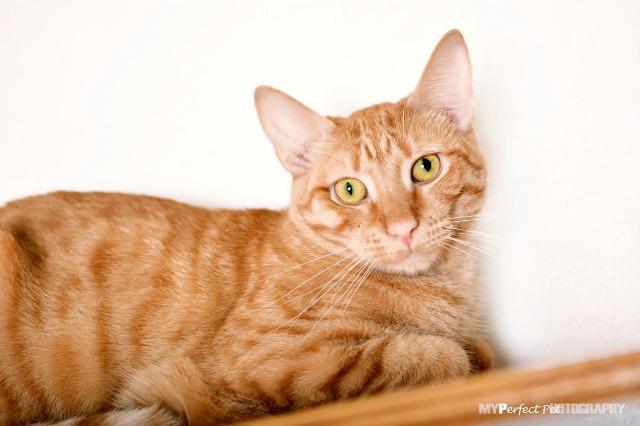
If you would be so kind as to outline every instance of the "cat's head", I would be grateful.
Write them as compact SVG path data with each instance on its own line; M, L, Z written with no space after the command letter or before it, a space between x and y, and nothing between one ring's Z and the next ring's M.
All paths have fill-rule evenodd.
M414 91L397 103L382 103L356 112L346 118L323 117L280 91L266 87L256 88L255 99L260 121L280 160L293 177L292 201L289 213L294 222L312 238L331 249L346 248L357 256L374 261L379 269L408 274L426 272L450 253L452 239L470 222L460 222L460 218L477 214L483 202L485 185L485 168L474 137L474 107L469 56L463 37L457 30L446 34L436 47Z

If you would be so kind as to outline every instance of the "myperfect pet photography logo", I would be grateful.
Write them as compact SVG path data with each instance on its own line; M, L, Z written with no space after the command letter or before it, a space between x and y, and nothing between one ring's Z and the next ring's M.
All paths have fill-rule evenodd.
M479 414L494 415L517 415L540 414L563 415L576 415L583 414L587 415L602 414L623 414L626 403L557 403L545 404L527 405L523 403L518 405L513 405L502 402L497 403L479 403Z

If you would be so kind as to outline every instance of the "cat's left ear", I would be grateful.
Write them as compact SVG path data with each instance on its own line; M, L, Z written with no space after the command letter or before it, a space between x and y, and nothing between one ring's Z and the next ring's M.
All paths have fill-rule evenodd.
M259 119L262 127L275 149L277 156L286 169L295 177L301 176L309 170L312 164L313 148L314 143L327 137L333 130L335 126L332 122L281 91L270 87L262 86L256 89L254 95L255 104Z
M439 111L448 114L462 133L466 133L473 129L474 111L474 105L471 67L468 50L462 34L457 30L451 30L444 35L435 48L425 68L418 84L407 100L408 105L420 111Z

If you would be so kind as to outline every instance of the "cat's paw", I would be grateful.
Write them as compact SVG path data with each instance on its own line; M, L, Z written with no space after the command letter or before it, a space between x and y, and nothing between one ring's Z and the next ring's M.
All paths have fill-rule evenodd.
M410 336L403 336L397 339L389 358L389 368L395 369L397 381L391 387L413 386L437 383L468 375L471 371L471 365L468 354L462 346L454 340L440 336L426 335L414 335Z
M471 363L472 368L472 372L477 373L483 372L490 369L493 365L494 361L494 357L492 349L486 342L480 341L468 343L465 347Z
M427 362L431 363L428 369L431 377L429 382L440 382L455 378L467 376L472 370L472 366L468 354L462 346L454 340L437 336L432 336L433 342L433 346L430 350L431 353Z

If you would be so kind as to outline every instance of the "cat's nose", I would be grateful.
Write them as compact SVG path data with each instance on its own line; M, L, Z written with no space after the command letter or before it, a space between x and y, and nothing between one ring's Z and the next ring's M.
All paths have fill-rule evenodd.
M394 222L387 225L387 233L392 236L397 237L402 240L405 245L411 250L412 235L412 231L417 227L417 222L415 218L411 218L400 222Z

